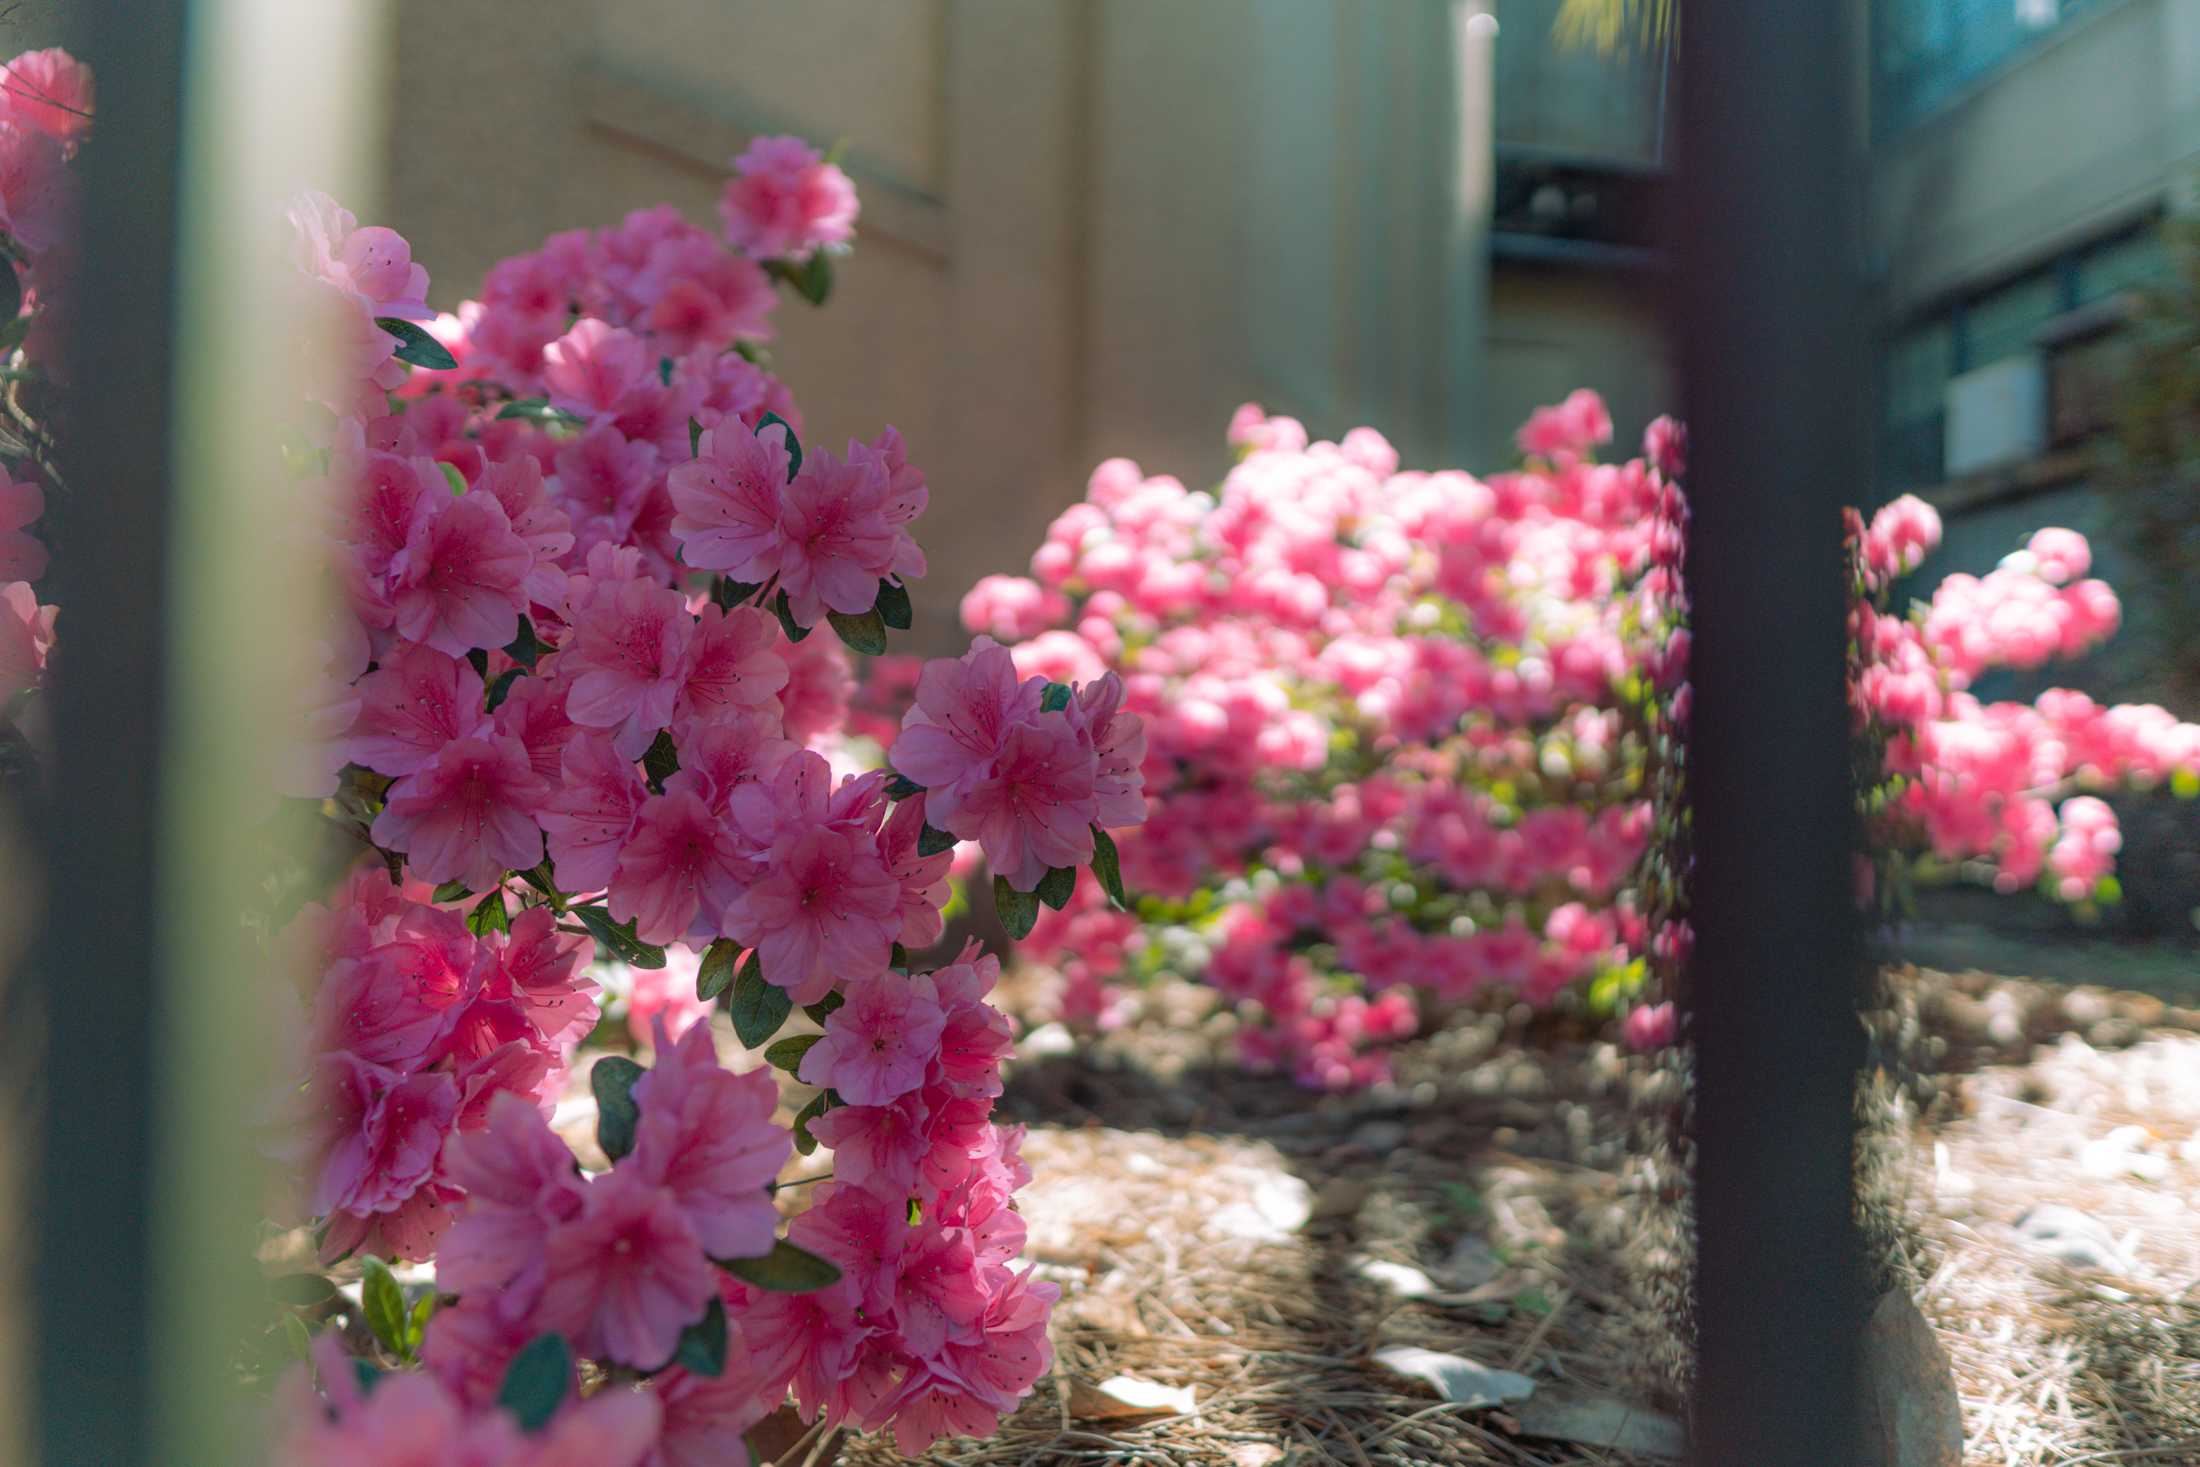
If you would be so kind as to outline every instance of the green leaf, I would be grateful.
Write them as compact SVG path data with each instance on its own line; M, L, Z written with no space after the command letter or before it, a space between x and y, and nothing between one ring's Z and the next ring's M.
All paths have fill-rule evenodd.
M727 1361L728 1325L722 1298L714 1294L702 1318L684 1329L678 1342L674 1362L691 1375L714 1379L723 1373Z
M907 588L896 582L882 579L875 608L887 627L897 630L910 630L913 624L913 608Z
M831 991L821 1000L804 1006L804 1012L815 1022L822 1026L832 1014L844 1006L846 1001L844 995L837 991ZM897 953L901 951L898 943L894 949Z
M915 795L924 793L925 788L897 771L887 785L885 792L888 798L897 801Z
M650 790L662 794L665 781L680 769L677 749L669 730L660 730L643 756L643 766Z
M485 711L494 712L507 699L512 688L519 678L526 675L526 668L515 667L505 671L489 684L485 701Z
M563 1401L571 1383L574 1359L564 1335L552 1332L537 1337L519 1351L506 1371L498 1396L498 1405L512 1413L523 1431L533 1433L547 1425Z
M438 904L452 903L465 900L474 894L463 882L452 880L441 884L432 892L431 900Z
M910 966L909 954L903 944L896 942L890 946L889 966L899 969L906 972ZM839 994L828 995L830 999L838 999ZM834 1003L832 1007L838 1007L838 1003Z
M806 1156L813 1154L819 1143L810 1130L810 1123L832 1109L836 1103L830 1090L821 1090L797 1113L792 1125L794 1144L799 1154Z
M527 616L523 615L518 620L518 631L514 640L503 649L511 659L529 669L534 669L543 650L531 621Z
M634 1085L646 1072L640 1065L628 1058L613 1055L599 1058L590 1072L590 1088L598 1106L599 1115L597 1131L599 1145L609 1159L615 1162L632 1150L640 1111L631 1094Z
M480 678L486 681L488 674L487 650L477 648L469 651L466 655L466 660Z
M407 1308L402 1291L387 1267L380 1259L370 1256L364 1260L361 1288L362 1319L374 1337L387 1351L401 1359L410 1358L405 1347Z
M545 896L556 897L557 893L549 861L547 859L536 867L517 873L522 880Z
M674 375L675 365L673 358L666 356L662 356L658 365L658 371L661 385L670 386Z
M439 371L455 369L458 363L448 349L431 334L414 322L392 317L375 318L375 325L399 341L395 356L413 366Z
M728 1004L728 1012L737 1035L744 1047L754 1049L768 1042L784 1023L792 1009L792 1001L786 990L770 983L763 975L759 956L753 950L735 978Z
M714 579L713 588L713 599L722 609L731 610L753 599L762 587L762 583L748 583L731 580L721 576Z
M760 418L755 431L759 437L767 426L777 424L784 431L784 441L789 457L789 478L790 482L799 474L804 458L802 446L792 426L783 418L772 412L767 412Z
M414 1304L407 1317L406 1330L407 1355L412 1358L417 1358L425 1337L426 1326L439 1306L438 1297L432 1289L423 1294Z
M664 968L667 955L662 947L643 942L637 937L633 921L615 923L605 907L592 904L571 909L571 914L579 920L602 945L611 950L616 957L633 967L652 970Z
M958 837L932 826L927 822L921 827L917 848L920 857L928 857L952 850L958 842Z
M18 314L0 323L0 357L13 353L26 339L35 319L35 314Z
M1073 695L1073 690L1069 685L1058 682L1049 682L1044 690L1039 711L1046 712L1059 711L1067 707Z
M447 462L439 462L438 466L446 480L454 497L462 497L467 491L467 483L462 473L453 465Z
M528 398L508 403L495 415L499 419L519 419L551 424L579 425L584 421L578 416L553 407L543 398Z
M1122 880L1118 850L1109 833L1096 824L1092 827L1095 845L1091 868L1111 901L1118 909L1129 910L1130 906Z
M350 1360L356 1386L362 1396L370 1395L383 1379L384 1373L371 1362L363 1358L354 1356Z
M766 1049L764 1057L770 1066L792 1073L797 1072L804 1056L824 1036L817 1034L795 1035L775 1042Z
M791 643L798 643L810 634L810 629L795 623L787 593L782 589L777 594L773 602L773 610L781 625L784 634Z
M310 1358L312 1347L312 1334L296 1313L288 1313L283 1316L283 1327L287 1346L293 1358L301 1360Z
M994 878L994 893L997 913L1005 931L1011 939L1020 940L1028 936L1036 922L1039 903L1035 893L1016 890L1003 875Z
M273 1298L285 1304L301 1308L314 1308L325 1304L338 1295L335 1286L326 1276L316 1273L299 1273L280 1276L269 1281L268 1288Z
M709 1002L725 991L733 982L741 951L740 946L730 939L721 937L709 945L698 968L697 997L699 1002Z
M883 655L888 647L885 624L879 612L875 609L855 616L828 610L827 619L842 641L854 651L872 656Z
M833 267L830 255L824 249L817 249L799 269L792 282L799 294L813 305L822 306L830 296L834 279Z
M691 417L688 422L688 431L691 459L700 457L699 443L704 431L699 421Z
M810 1292L829 1287L840 1279L841 1271L838 1266L787 1241L777 1240L771 1252L763 1257L714 1260L718 1266L753 1286L774 1292L795 1293Z
M1074 893L1077 879L1077 870L1072 867L1051 868L1037 885L1034 895L1058 912L1063 910Z
M19 277L13 262L4 255L0 255L0 316L12 320L19 316L22 305L22 289Z
M510 932L510 921L501 887L487 893L478 904L469 911L466 918L466 926L476 937L483 937L492 932Z

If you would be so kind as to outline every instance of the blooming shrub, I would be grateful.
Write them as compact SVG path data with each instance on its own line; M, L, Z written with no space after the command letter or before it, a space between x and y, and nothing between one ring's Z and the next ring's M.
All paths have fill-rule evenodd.
M1387 1044L1417 1031L1424 1013L1502 987L1542 1004L1582 981L1614 1004L1638 988L1652 944L1675 949L1645 858L1654 850L1686 655L1677 572L1682 540L1678 428L1653 428L1651 457L1603 465L1592 454L1612 433L1601 401L1584 392L1523 428L1526 468L1490 478L1402 471L1389 444L1365 427L1334 443L1309 443L1301 425L1243 408L1230 430L1243 458L1213 495L1113 459L1093 472L1086 499L1056 519L1026 578L988 577L962 603L983 658L1065 682L1121 672L1123 705L1143 720L1153 816L1119 851L1136 913L1111 909L1094 890L1042 921L1029 947L1064 971L1068 1017L1097 1023L1113 1016L1113 981L1166 968L1197 973L1240 1007L1244 1057L1324 1088L1363 1084L1385 1073ZM953 772L938 734L912 747L924 722L983 726L999 699L949 706L944 687L920 688L892 764L929 782Z
M837 776L828 758L854 681L833 639L875 656L909 620L926 484L892 428L837 455L802 442L799 411L762 352L780 286L822 305L858 214L847 176L795 138L744 152L722 200L723 239L662 207L559 236L490 270L477 299L439 316L405 239L314 195L292 207L300 292L327 354L300 351L295 426L281 447L302 501L325 506L333 596L277 781L312 826L347 843L342 872L291 916L259 914L299 979L299 1023L270 1146L292 1168L322 1268L358 1259L358 1304L335 1303L321 1273L293 1281L283 1325L300 1353L273 1420L274 1461L304 1465L403 1460L602 1467L747 1461L743 1432L791 1396L803 1420L892 1432L913 1453L945 1433L986 1433L1049 1366L1046 1319L1057 1290L1019 1271L1020 1134L991 1120L1011 1030L988 1002L999 960L973 948L927 973L907 953L938 944L956 835L927 823L928 804L1021 879L1010 900L1066 902L1106 830L1140 820L1141 733L1116 680L988 682L1004 713L992 728L956 727L952 774L932 793L880 771ZM36 270L60 220L88 77L55 52L19 62L0 94L0 182L12 257ZM0 483L10 716L44 677L55 609L36 604L42 468ZM603 1054L587 1071L604 1169L589 1172L549 1121L601 1015L605 966L625 969L624 1018L653 1061ZM776 1196L789 1159L827 1146L833 1163L786 1226ZM927 667L925 686L962 687L984 653ZM711 1009L763 1064L723 1062ZM384 1260L435 1270L409 1297ZM376 1348L347 1361L334 1313ZM785 1120L778 1071L812 1091ZM7 327L13 352L44 317L38 308ZM780 1033L799 1006L812 1032Z
M1939 543L1942 525L1931 506L1906 495L1865 521L1852 514L1846 532L1856 598L1850 623L1851 705L1859 732L1877 756L1864 798L1873 849L1880 853L1871 888L1889 910L1904 902L1914 880L1969 877L2006 893L2029 889L2079 907L2116 899L2114 864L2120 840L2116 815L2098 795L2112 789L2169 786L2185 798L2200 794L2200 727L2153 705L2102 705L2076 690L2049 689L2030 702L1981 702L1969 689L1993 668L2030 669L2083 653L2116 631L2121 608L2111 587L2087 576L2092 557L2085 537L2064 528L2041 529L1986 576L1951 575L1900 618L1887 610L1894 582L1914 570Z
M1029 949L1063 974L1063 1016L1090 1027L1121 1021L1121 983L1166 970L1199 976L1237 1007L1242 1057L1324 1089L1365 1084L1386 1073L1386 1047L1481 994L1613 1011L1688 955L1682 782L1688 704L1681 426L1653 423L1637 460L1596 463L1612 423L1594 393L1578 392L1520 429L1521 469L1480 480L1459 472L1407 473L1372 429L1313 444L1298 423L1242 408L1230 433L1243 458L1212 495L1113 459L1093 472L1085 500L1058 517L1025 577L988 576L962 602L969 630L1008 641L1019 670L1062 679L1121 672L1125 704L1145 719L1154 818L1120 850L1136 912L1110 909L1094 892L1042 922ZM1891 908L1916 880L1966 876L2079 904L2113 898L2117 821L2097 791L2162 783L2200 794L2200 729L2156 707L2105 707L2065 689L2024 704L1982 704L1968 689L1990 667L2031 667L2084 650L2115 630L2119 609L2078 534L2048 528L1987 577L1950 576L1905 619L1885 610L1891 586L1939 542L1938 517L1907 498L1849 527L1855 596L1850 683L1860 749L1860 805L1876 864L1869 885ZM1627 1012L1621 1038L1638 1049L1671 1043L1679 1021L1670 1003L1642 1002Z

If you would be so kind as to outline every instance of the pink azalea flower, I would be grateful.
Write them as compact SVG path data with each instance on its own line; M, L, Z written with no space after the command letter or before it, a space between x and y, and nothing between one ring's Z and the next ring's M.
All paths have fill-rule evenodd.
M288 214L298 236L297 250L299 267L358 299L368 317L395 317L414 320L434 319L425 299L430 279L425 269L413 262L409 244L395 231L380 226L360 228L354 216L323 193L306 193L294 203Z
M987 1295L977 1263L971 1233L966 1229L940 1227L928 1221L920 1225L904 1256L893 1310L902 1348L921 1359L936 1357L952 1338L967 1338L986 1308Z
M387 803L372 825L374 842L388 849L404 851L415 873L428 882L460 880L476 892L496 885L508 870L531 868L542 859L543 841L533 815L548 793L518 740L506 737L464 737L445 746L432 761L393 785Z
M483 710L483 682L465 661L429 647L409 644L398 649L356 685L361 702L357 718L341 745L344 757L375 772L395 776L409 775L428 765L450 742L485 736L490 720Z
M875 1331L859 1316L860 1294L855 1284L845 1277L827 1288L798 1294L767 1292L736 1284L727 1286L728 1311L738 1320L748 1354L747 1368L760 1396L774 1400L791 1386L806 1420L814 1420L821 1407L853 1370L859 1348Z
M49 558L45 545L26 530L44 514L44 493L34 479L13 480L0 472L0 581L35 581L46 571Z
M680 592L637 579L597 588L585 608L576 609L570 640L559 655L558 672L568 683L567 713L576 724L612 730L614 747L627 758L639 758L657 733L669 725L682 687L686 653L696 625Z
M824 1037L803 1056L798 1076L804 1083L834 1090L852 1105L884 1105L922 1085L937 1052L945 1017L929 975L906 976L892 970L846 985L846 1002L826 1020Z
M566 574L556 563L574 549L576 541L569 515L551 498L541 465L533 456L522 456L485 465L472 491L491 494L505 510L511 529L533 556L533 564L522 587L529 602L552 608L562 604Z
M59 47L21 53L5 65L5 79L0 81L0 115L46 134L67 146L76 143L86 134L92 124L94 92L92 70Z
M617 1167L590 1182L581 1214L553 1229L546 1250L547 1279L536 1315L543 1328L565 1332L580 1354L652 1371L670 1361L683 1329L701 1318L716 1288L715 1273L675 1196L631 1167Z
M564 335L544 348L542 378L553 406L586 418L612 411L632 388L642 385L655 370L655 361L645 342L635 334L590 316L575 323Z
M725 909L725 928L758 951L765 977L801 1003L817 1002L837 983L871 977L885 968L898 923L899 888L870 844L831 829L810 829L782 838L771 847L760 876Z
M1020 890L1031 891L1052 867L1077 867L1089 861L1095 848L1090 826L1096 814L1093 758L1066 721L1045 722L1011 729L988 777L927 796L942 827L960 837L981 842L989 868Z
M714 927L750 877L749 864L729 830L698 796L686 789L648 798L638 813L634 833L621 854L610 887L609 908L616 921L634 920L638 935L644 942L663 943L678 939L699 926Z
M701 435L693 460L673 466L667 482L676 513L671 529L681 546L684 563L698 569L719 571L736 581L760 585L779 572L782 506L791 462L784 429L774 424L757 433L737 422L724 422Z
M790 1224L789 1240L839 1265L845 1278L856 1284L866 1314L886 1319L892 1311L902 1256L910 1236L907 1197L885 1195L837 1181L818 1184L811 1196L811 1205Z
M585 732L567 741L561 756L561 777L542 800L537 817L547 836L547 848L561 889L578 894L609 887L648 791L630 758L618 754L607 735Z
M647 504L651 490L660 482L659 452L653 442L629 440L617 427L607 423L595 426L558 448L556 462L559 496L577 518L586 543L626 544Z
M954 858L953 851L942 851L930 856L919 855L919 843L926 820L926 796L918 795L899 801L879 832L878 849L888 873L898 883L900 925L896 940L912 951L928 947L939 940L945 928L941 912L948 895L948 874Z
M396 629L402 636L458 657L475 648L500 648L512 640L527 600L523 587L534 562L527 545L514 534L501 503L491 494L470 493L457 498L424 494L416 501L405 545L391 560L391 593Z
M0 225L31 253L41 255L67 238L74 216L75 188L62 145L47 133L14 121L0 121Z
M683 679L674 711L673 726L682 736L734 709L755 709L771 704L788 679L787 666L775 651L781 637L772 616L750 607L724 612L714 604L705 604L687 649Z
M920 1166L931 1146L924 1127L929 1113L920 1092L914 1092L887 1106L840 1106L811 1121L811 1134L833 1152L835 1177L883 1195L906 1198L917 1187Z
M19 692L44 685L46 663L53 643L58 607L40 606L32 586L18 580L0 587L0 700L12 699Z
M885 465L876 460L842 463L820 448L805 454L801 471L785 491L779 520L778 582L788 598L791 613L798 625L815 625L827 609L856 615L870 610L877 599L879 580L897 572L897 555L906 537L898 534L884 512L890 485Z
M1110 829L1143 825L1148 815L1142 770L1148 746L1142 718L1121 708L1124 690L1120 677L1111 672L1079 689L1071 704L1073 726L1090 739L1096 758L1094 789L1094 822Z
M643 1467L748 1467L751 1458L744 1433L771 1412L777 1403L761 1395L743 1375L730 1369L718 1378L695 1376L675 1366L651 1378L650 1387L662 1405L662 1424L656 1447Z
M779 1096L768 1069L735 1074L719 1066L708 1024L695 1025L675 1044L659 1019L656 1029L656 1057L652 1068L633 1087L640 1114L631 1164L669 1193L686 1216L705 1253L713 1259L760 1256L773 1250L778 1216L766 1189L793 1151L793 1135L771 1121Z
M564 750L575 735L577 727L566 712L566 689L540 676L521 676L512 682L506 696L489 721L497 734L517 740L527 752L530 766L552 788L562 776Z
M719 205L727 241L756 259L805 258L821 246L846 244L853 236L859 201L849 176L798 137L782 136L757 137L733 162L735 175L723 189Z
M344 1053L323 1055L310 1086L315 1122L322 1134L322 1154L309 1205L314 1216L325 1216L341 1211L359 1214L391 1212L430 1179L456 1110L457 1086L448 1073L424 1073L408 1077Z
M542 1041L553 1048L584 1038L598 1020L597 986L585 971L593 956L593 944L587 936L560 931L554 913L545 907L533 907L511 918L508 933L491 933L482 939L483 947L493 956L495 967L484 988L490 997L512 999L540 1034Z
M1000 749L1009 729L1036 720L1044 687L1039 680L1020 681L1010 652L982 635L962 658L927 661L919 679L915 701L889 754L893 769L933 791L978 780Z
M677 1040L697 1024L706 1024L714 1009L713 1003L698 998L696 993L701 957L693 949L681 943L666 948L667 962L662 969L629 969L630 985L626 998L626 1025L636 1047L650 1047L657 1026L662 1023L669 1038Z
M521 1320L532 1310L545 1282L546 1244L552 1229L580 1215L586 1193L572 1153L532 1105L511 1092L500 1092L489 1102L485 1127L452 1137L446 1152L447 1175L467 1196L438 1256L438 1287L487 1300L508 1319Z
M708 724L690 725L680 743L681 768L666 783L667 793L683 790L694 792L715 813L728 814L732 795L738 788L774 778L796 751L792 742L778 736L779 721L763 711L737 708L723 712Z

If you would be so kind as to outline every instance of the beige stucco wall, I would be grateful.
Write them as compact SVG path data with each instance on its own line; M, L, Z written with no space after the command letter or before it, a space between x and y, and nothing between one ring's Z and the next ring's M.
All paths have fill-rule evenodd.
M1119 453L1198 483L1222 471L1226 415L1248 397L1303 416L1321 434L1375 421L1423 462L1467 454L1486 424L1480 382L1487 163L1484 90L1464 83L1482 63L1463 24L1476 5L1362 0L799 0L533 0L519 20L508 0L394 0L398 94L383 215L411 236L444 304L465 295L489 263L558 230L665 199L707 220L727 157L758 130L843 138L866 203L859 240L829 309L783 308L779 362L823 441L900 426L934 484L920 638L946 646L952 603L978 574L1018 567L1096 460Z

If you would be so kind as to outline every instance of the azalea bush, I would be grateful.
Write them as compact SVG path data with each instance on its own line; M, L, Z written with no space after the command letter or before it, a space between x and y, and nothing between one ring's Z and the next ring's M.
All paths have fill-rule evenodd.
M1248 406L1231 425L1242 459L1211 495L1116 459L1094 471L1085 500L1058 517L1024 577L987 577L963 601L968 629L1001 640L1023 674L1086 680L1113 669L1150 734L1145 775L1155 814L1120 850L1134 909L1110 907L1096 890L1042 922L1027 950L1062 975L1061 1016L1091 1029L1121 1022L1134 984L1163 972L1199 977L1236 1009L1243 1059L1326 1089L1382 1079L1390 1047L1464 1005L1490 1000L1620 1017L1623 1038L1645 1049L1674 1039L1678 1015L1660 995L1687 955L1685 757L1688 710L1682 428L1660 419L1634 460L1598 463L1612 423L1593 392L1535 413L1517 436L1523 466L1491 477L1402 471L1390 446L1365 427L1332 444ZM2154 706L2104 706L2066 689L2025 704L1981 702L1969 689L1983 672L2079 654L2115 630L2119 606L2073 531L2044 529L1988 576L1950 575L1903 616L1888 610L1896 579L1916 570L1941 533L1932 509L1911 497L1847 526L1853 598L1849 687L1856 728L1861 894L1897 915L1919 881L1970 879L2087 908L2115 898L2116 818L2099 793L2133 785L2200 793L2200 729Z
M936 787L833 765L853 681L841 645L871 656L909 624L926 481L891 428L838 454L802 440L802 415L767 354L782 296L825 304L859 214L847 175L797 138L764 138L735 160L716 232L657 207L498 263L458 312L439 315L406 239L313 195L291 208L305 332L281 454L330 585L267 826L312 830L333 863L295 856L269 870L256 923L295 980L295 1021L266 1135L290 1185L275 1221L310 1229L312 1269L275 1282L276 1314L247 1374L283 1374L270 1432L278 1463L720 1464L747 1461L743 1432L786 1402L818 1428L890 1429L904 1451L990 1429L1048 1367L1049 1286L1021 1268L1019 1133L991 1120L1010 1024L988 1001L999 961L971 946L926 972L909 954L936 945L958 831L986 848L1008 907L1069 899L1108 832L1141 819L1142 733L1115 680L1000 682L983 656L926 667L926 681L995 701L986 727L955 727ZM9 329L10 382L32 379L50 312L41 250L65 239L64 161L79 139L90 79L47 52L13 65L71 106L0 99L7 258L35 283ZM27 470L1 490L10 732L36 760L34 695L48 674L56 611L36 604L43 435L7 443ZM583 1066L595 1124L580 1153L550 1122ZM612 974L627 1024L598 1032ZM911 749L938 732L912 715Z
M2118 598L2105 582L2089 577L2091 550L2084 536L2062 527L2041 529L1986 575L1951 574L1899 616L1888 609L1898 580L1915 571L1940 541L1942 526L1932 506L1906 495L1865 520L1851 513L1846 534L1854 596L1850 625L1850 699L1860 741L1861 797L1873 862L1859 872L1865 895L1890 915L1904 911L1918 881L1976 880L2004 893L2032 891L2086 913L2117 898L2118 817L2100 795L2119 789L2165 789L2185 799L2200 794L2200 727L2152 704L2104 705L2073 689L2049 689L2029 702L1981 701L1971 687L1992 669L2031 669L2082 654L2114 633L2121 617Z
M964 622L1002 668L1070 683L1120 672L1124 704L1144 721L1151 819L1119 847L1130 912L1092 888L1041 921L1028 948L1064 973L1066 1018L1103 1025L1121 1016L1120 984L1166 970L1200 976L1239 1008L1244 1057L1323 1088L1365 1084L1385 1074L1389 1047L1446 1009L1501 989L1542 1005L1579 991L1611 1011L1645 988L1647 965L1686 946L1673 903L1678 730L1685 716L1680 429L1661 420L1642 458L1598 463L1612 426L1600 400L1583 392L1523 429L1524 468L1484 480L1459 472L1401 471L1395 451L1371 428L1312 443L1299 423L1244 408L1230 427L1242 459L1211 495L1114 459L1093 473L1086 498L1056 520L1027 577L987 577L963 601ZM888 754L895 768L925 777L943 773L905 731ZM959 713L920 683L911 722L956 723Z

